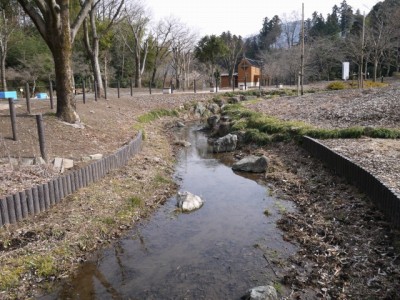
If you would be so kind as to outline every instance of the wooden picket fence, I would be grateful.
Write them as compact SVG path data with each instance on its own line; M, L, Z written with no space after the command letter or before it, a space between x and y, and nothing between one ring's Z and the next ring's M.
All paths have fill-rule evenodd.
M400 199L398 194L383 183L369 172L347 158L335 152L312 138L305 136L302 144L305 149L314 156L322 161L332 169L355 185L368 196L381 211L382 211L395 227L400 228Z
M36 215L44 211L48 210L69 195L82 188L103 178L110 172L127 164L130 158L141 150L142 144L142 134L141 132L129 143L122 147L112 154L99 160L97 160L81 168L60 176L45 183L36 185L31 188L16 193L8 196L0 200L0 227L7 224L12 224L31 216Z

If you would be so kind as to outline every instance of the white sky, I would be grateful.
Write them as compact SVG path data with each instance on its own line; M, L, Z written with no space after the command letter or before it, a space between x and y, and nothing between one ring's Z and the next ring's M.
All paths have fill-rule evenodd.
M262 26L263 20L266 16L270 19L276 14L282 19L285 13L289 19L292 12L296 12L301 20L302 3L304 3L305 15L305 19L310 18L314 11L322 13L325 18L335 4L339 7L342 0L246 0L193 0L145 0L144 2L153 13L153 19L157 20L167 16L175 16L194 30L198 31L200 37L211 34L220 35L222 32L230 30L232 34L240 35L245 37L259 32ZM347 4L351 6L354 12L358 9L367 14L374 5L380 1L377 0L346 0Z

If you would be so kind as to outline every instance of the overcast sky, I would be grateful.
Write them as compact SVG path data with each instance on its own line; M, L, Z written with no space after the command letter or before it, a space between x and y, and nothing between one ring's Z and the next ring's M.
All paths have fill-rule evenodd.
M293 12L297 13L301 20L301 13L302 3L304 3L305 13L305 19L310 18L314 11L322 13L325 18L327 14L331 12L334 5L340 6L341 0L265 0L241 0L237 1L233 0L144 0L148 7L153 12L153 19L158 20L163 17L171 15L177 17L184 23L198 32L200 36L213 34L220 35L222 32L230 30L232 34L240 35L245 37L258 32L262 28L263 19L267 16L270 20L274 15L278 15L282 19L285 13L288 19ZM376 0L346 0L347 4L353 8L354 12L358 9L362 12L368 13L371 8L380 1Z

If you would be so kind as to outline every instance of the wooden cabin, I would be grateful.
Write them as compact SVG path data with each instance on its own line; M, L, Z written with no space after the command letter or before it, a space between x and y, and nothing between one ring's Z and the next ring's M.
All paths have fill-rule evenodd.
M221 78L220 87L223 88L227 88L232 87L231 83L231 79L229 75L230 74L224 73L222 75L221 73ZM238 87L238 74L236 73L233 74L234 86L237 87Z
M244 57L241 61L238 66L238 87L243 90L244 90L250 87L258 87L260 83L261 71L261 63L258 61Z

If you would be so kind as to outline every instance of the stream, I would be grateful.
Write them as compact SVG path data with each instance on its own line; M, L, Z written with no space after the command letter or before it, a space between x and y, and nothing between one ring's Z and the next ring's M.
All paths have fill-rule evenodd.
M215 154L207 152L207 137L200 129L202 125L194 125L180 130L176 135L192 144L190 148L183 148L178 155L175 177L180 187L180 191L189 191L200 196L206 203L198 210L190 213L177 213L176 208L176 198L172 197L149 218L144 220L123 238L108 248L97 253L92 260L84 263L75 278L54 294L43 297L42 299L240 299L249 288L270 283L276 280L273 261L283 260L295 252L295 246L283 240L281 231L275 225L282 212L293 208L290 202L271 197L267 187L256 182L264 175L236 173L230 169L233 162L232 154ZM263 214L267 209L270 214Z

